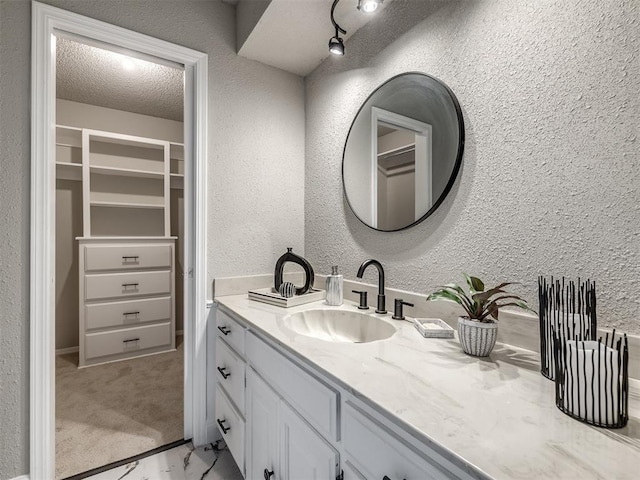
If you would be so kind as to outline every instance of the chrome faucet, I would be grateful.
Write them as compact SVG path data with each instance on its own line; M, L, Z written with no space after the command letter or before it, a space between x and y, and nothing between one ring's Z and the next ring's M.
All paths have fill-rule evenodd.
M368 266L373 265L377 268L379 276L379 288L377 300L377 309L374 311L377 313L387 313L385 306L384 279L384 270L380 262L374 259L368 259L362 263L358 270L357 274L357 278L362 278L365 270Z

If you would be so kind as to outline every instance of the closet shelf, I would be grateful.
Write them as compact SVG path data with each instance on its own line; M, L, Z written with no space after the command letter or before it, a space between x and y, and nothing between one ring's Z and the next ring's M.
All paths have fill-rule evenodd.
M154 209L164 209L166 205L162 204L152 204L146 203L126 202L103 201L91 201L90 204L91 207L103 207L126 208Z
M65 162L56 162L56 179L66 180L81 181L82 179L82 165L80 164Z
M157 172L145 170L132 169L128 169L113 167L100 166L92 165L89 172L98 174L107 175L126 176L130 177L153 178L162 179L164 176L164 172Z

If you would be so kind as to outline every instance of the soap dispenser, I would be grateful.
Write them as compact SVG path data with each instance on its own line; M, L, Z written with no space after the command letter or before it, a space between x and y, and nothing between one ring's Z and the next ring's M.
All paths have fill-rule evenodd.
M326 304L333 306L337 306L342 305L343 301L343 276L338 274L338 266L332 266L332 270L331 275L328 275L326 281Z

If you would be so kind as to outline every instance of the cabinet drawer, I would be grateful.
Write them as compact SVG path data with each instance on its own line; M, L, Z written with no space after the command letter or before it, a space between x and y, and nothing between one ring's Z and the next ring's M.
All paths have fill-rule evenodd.
M149 245L135 243L130 245L89 245L85 246L85 271L124 269L165 268L170 268L172 265L172 250L171 245Z
M392 433L368 416L352 406L350 402L345 402L342 416L343 422L342 432L345 451L349 458L366 478L382 479L386 476L391 479L421 480L451 478L461 478L446 467L437 465L436 459L445 460L436 453L426 447L420 451L429 457L433 456L435 461L431 462L420 456Z
M228 315L219 309L217 311L217 333L220 337L224 338L225 342L241 355L244 355L245 351L245 333L246 329Z
M134 296L146 295L167 294L171 293L171 277L169 271L159 271L157 272L138 272L111 274L94 274L85 276L85 300L91 300L113 298L124 298Z
M85 334L85 356L87 359L132 352L166 346L171 347L171 323L168 322L160 324L121 329L104 332Z
M156 298L124 301L85 305L85 325L87 330L110 327L125 326L132 326L146 322L165 320L170 320L172 316L171 305L171 297Z
M245 423L242 417L234 408L224 393L219 384L216 384L215 416L218 428L224 439L233 457L241 471L244 471L244 445Z
M338 393L287 359L252 333L247 333L247 356L255 370L261 373L268 383L286 399L308 422L327 438L331 440L337 440L337 417Z
M245 362L232 351L230 347L225 344L219 337L216 342L216 377L218 381L240 412L244 414L245 396Z

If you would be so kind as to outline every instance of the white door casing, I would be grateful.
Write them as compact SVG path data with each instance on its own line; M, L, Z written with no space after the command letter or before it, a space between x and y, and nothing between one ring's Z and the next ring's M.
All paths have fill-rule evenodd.
M192 438L196 445L206 441L206 187L207 143L207 55L187 48L37 2L32 2L31 155L30 294L30 479L55 478L55 385L55 177L55 36L62 35L107 43L117 48L138 52L183 65L185 72L184 140L186 164L185 173L185 274L184 279L185 405L184 412L185 438Z

